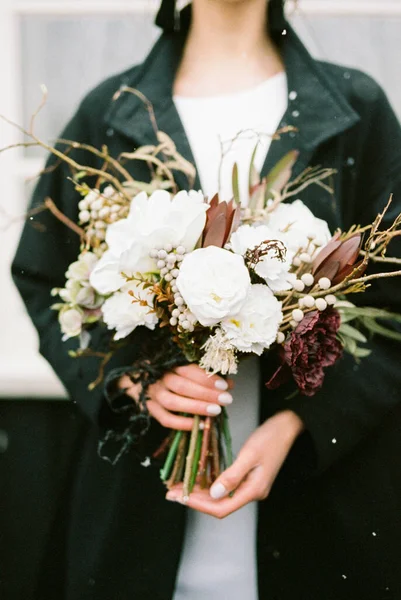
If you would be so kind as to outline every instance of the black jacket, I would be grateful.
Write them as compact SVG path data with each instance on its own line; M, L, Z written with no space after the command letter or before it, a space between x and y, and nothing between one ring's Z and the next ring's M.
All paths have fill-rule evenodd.
M399 348L388 340L373 339L373 354L358 364L348 356L328 371L323 390L313 398L301 397L286 401L286 391L262 392L261 421L282 408L292 408L303 420L307 428L292 450L268 499L259 505L258 546L260 598L272 600L358 600L401 599L401 578L398 567L401 543L400 398ZM13 265L13 277L40 336L40 351L50 363L72 397L91 421L81 449L69 505L64 577L51 577L44 564L43 586L37 597L73 600L171 599L185 525L185 509L165 501L157 469L140 467L132 454L124 457L114 469L95 456L100 427L113 424L113 416L106 406L101 388L88 393L87 384L97 376L96 359L71 360L67 352L76 342L62 342L56 315L50 308L50 289L63 286L65 270L78 254L78 237L47 212L34 217L40 228L27 221ZM401 210L401 129L383 91L371 78L361 72L312 59L289 26L285 34L278 37L287 72L291 100L281 125L294 125L298 130L273 142L264 166L263 175L291 147L301 151L294 175L311 165L336 168L334 195L315 185L300 196L316 215L327 220L331 229L372 221L393 192L394 201L386 223ZM193 162L192 152L172 100L172 83L186 34L177 35L163 34L144 63L104 82L85 98L61 137L100 146L106 143L113 155L155 141L154 132L142 101L128 93L113 101L113 94L124 84L138 89L152 102L159 128L172 137L182 155ZM77 220L77 195L67 178L68 168L61 167L42 177L32 198L35 206L49 195L70 218ZM401 283L394 279L376 283L361 302L401 311ZM107 369L131 363L140 352L140 342L117 354ZM94 345L101 348L106 337L100 325L93 332ZM160 438L160 429L154 424L149 435L150 446ZM141 163L131 170L139 179L149 176ZM178 174L177 183L185 188L185 179ZM83 163L93 159L76 153Z

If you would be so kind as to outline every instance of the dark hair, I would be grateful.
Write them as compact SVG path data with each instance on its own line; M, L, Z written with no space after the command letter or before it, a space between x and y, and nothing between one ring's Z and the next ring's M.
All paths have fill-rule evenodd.
M162 0L155 22L157 26L167 32L173 32L176 28L176 0ZM272 32L281 31L285 26L284 6L285 0L269 0L268 7L270 29ZM184 8L185 18L187 14Z

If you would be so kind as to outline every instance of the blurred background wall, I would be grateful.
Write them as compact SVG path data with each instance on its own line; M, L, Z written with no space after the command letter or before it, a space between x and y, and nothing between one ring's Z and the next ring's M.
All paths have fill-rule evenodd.
M9 276L10 263L19 237L23 218L34 183L34 177L43 164L43 154L35 149L18 148L0 155L0 596L6 600L14 598L29 598L33 588L36 570L56 508L58 495L68 488L68 474L73 455L74 441L84 431L85 423L65 399L64 390L46 363L37 353L37 338ZM0 114L26 126L41 99L40 84L45 84L49 92L47 104L37 119L36 132L44 139L55 139L85 93L102 79L139 61L144 57L158 34L153 22L157 1L148 0L0 0ZM401 24L401 0L299 0L296 9L290 1L288 9L292 22L306 44L315 56L367 71L381 83L401 119L401 65L400 56ZM0 121L0 147L21 141L18 131Z

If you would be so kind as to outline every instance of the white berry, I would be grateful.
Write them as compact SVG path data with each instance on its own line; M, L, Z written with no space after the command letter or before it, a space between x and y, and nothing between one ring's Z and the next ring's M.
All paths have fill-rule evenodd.
M179 323L178 322L177 318L173 317L171 317L169 323L170 321L170 325L175 326Z
M276 342L280 344L284 342L285 338L285 336L283 332L279 332L277 333Z
M302 302L303 305L308 308L311 308L315 306L315 299L314 297L310 295L307 295L303 297Z
M158 250L156 249L152 249L149 254L151 258L157 258L158 256Z
M293 266L298 267L301 265L301 261L300 257L296 257L298 256L294 257L292 262Z
M165 278L165 281L170 282L171 282L173 278L171 274L172 273L167 273L164 278Z
M166 243L168 244L165 244L164 248L166 251L167 252L171 252L171 251L173 247L171 243Z
M311 257L309 253L305 252L304 252L300 254L300 260L305 263L310 263L311 261Z
M313 285L314 282L314 278L312 274L310 273L306 273L301 276L301 279L306 286L310 286Z
M164 249L158 251L158 258L161 259L165 259L167 257L167 253Z
M327 303L325 299L323 298L317 298L315 302L316 308L320 311L322 311L326 309L327 307Z
M82 210L79 214L79 218L81 223L88 222L90 219L90 215L89 211L85 210Z
M290 325L292 328L296 328L297 327L299 323L297 321L293 320L290 321Z
M304 314L302 310L300 309L294 309L292 312L292 317L294 321L299 322L304 318Z
M330 294L326 296L325 299L328 305L334 305L337 301L336 295Z
M321 277L318 282L319 287L323 290L328 290L331 286L331 282L329 278L325 277Z
M174 317L178 318L180 314L180 310L176 308L174 309L173 309L172 313L171 313L173 317Z
M186 251L185 247L183 246L178 246L176 249L177 254L180 255L184 255Z
M163 278L166 274L167 276L168 271L169 270L165 267L160 270L160 274Z
M179 274L179 269L176 268L172 270L171 273L174 278L177 278Z
M166 265L165 261L161 260L158 260L157 263L157 268L161 269L165 267Z
M171 289L173 293L177 293L178 291L178 289L176 285L173 285Z
M184 303L184 301L182 297L180 296L176 296L175 299L175 303L178 307L183 305Z
M88 207L88 203L87 199L82 199L78 204L78 206L81 211L87 209Z
M181 326L185 329L189 329L191 326L190 322L186 319L185 319L181 322Z
M302 280L298 279L293 283L293 287L296 291L301 292L303 291L305 287L305 283Z

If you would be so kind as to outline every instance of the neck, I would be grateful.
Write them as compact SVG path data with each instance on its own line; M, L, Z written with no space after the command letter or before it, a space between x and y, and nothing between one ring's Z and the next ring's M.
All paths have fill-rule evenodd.
M175 93L187 95L206 95L240 90L257 84L283 70L283 65L278 52L268 33L268 14L266 0L193 0L191 24L180 66L176 75L175 86Z
M245 54L249 56L258 56L271 48L272 44L268 34L266 0L194 0L192 23L189 35L188 45L196 46L198 51L202 50L203 56L212 55L214 60L228 59Z

